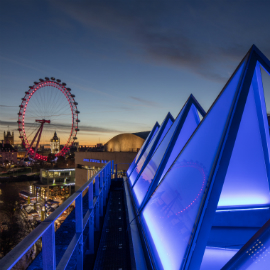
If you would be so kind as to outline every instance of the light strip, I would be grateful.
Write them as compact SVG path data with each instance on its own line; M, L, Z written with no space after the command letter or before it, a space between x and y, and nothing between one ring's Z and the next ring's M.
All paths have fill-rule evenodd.
M43 171L51 172L55 172L68 171L75 171L75 169L61 169L57 170L45 170Z
M222 212L237 211L243 211L258 210L267 210L270 208L268 207L259 207L255 208L246 208L232 209L216 210L216 212Z

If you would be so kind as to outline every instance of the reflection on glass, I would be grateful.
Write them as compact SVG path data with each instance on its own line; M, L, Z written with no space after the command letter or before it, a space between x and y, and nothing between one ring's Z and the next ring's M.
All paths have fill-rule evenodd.
M207 184L210 170L211 170L225 125L243 68L242 64L218 99L205 117L200 126L187 145L171 167L150 199L144 209L141 216L146 238L155 264L158 269L180 269L185 262L186 253L189 249L195 229L199 210Z

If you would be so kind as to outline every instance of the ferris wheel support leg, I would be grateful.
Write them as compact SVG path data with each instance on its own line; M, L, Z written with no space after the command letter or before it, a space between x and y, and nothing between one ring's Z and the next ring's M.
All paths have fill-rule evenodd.
M34 159L36 155L36 154L39 144L41 135L43 128L44 123L42 123L40 129L38 138L35 150L34 155Z
M37 132L30 145L28 150L23 159L27 156L29 152L32 148L32 146L34 143L39 132L40 132L41 126L40 127Z

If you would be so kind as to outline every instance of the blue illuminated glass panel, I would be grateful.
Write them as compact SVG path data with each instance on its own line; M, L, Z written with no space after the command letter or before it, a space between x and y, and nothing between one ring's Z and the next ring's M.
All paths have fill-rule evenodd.
M237 89L239 79L241 76L243 68L243 63L231 79L227 86L206 116L195 133L175 161L146 205L142 212L141 219L150 251L155 264L158 269L169 269L171 270L180 269L190 245L193 235L203 194L204 194L207 182L225 126L234 96Z
M261 135L260 131L253 87L251 85L244 110L232 154L219 201L218 206L221 207L249 206L257 206L270 204L269 184L266 169L266 164L269 165L265 161L262 144Z
M140 206L144 198L149 187L153 180L157 170L163 157L166 150L173 136L178 136L174 146L172 152L166 154L170 155L169 161L166 166L168 169L172 163L180 152L181 150L196 128L198 124L199 118L197 111L194 105L192 105L184 123L182 129L178 131L179 133L175 135L175 130L178 125L182 115L183 109L175 121L173 125L165 137L155 153L153 155L148 164L143 171L140 176L133 189L135 195L136 201L138 207ZM162 162L168 162L167 161Z
M165 127L163 132L164 136L160 136L159 140L155 148L154 153L156 150L157 149L164 138L164 137L167 133L168 131L171 127L173 123L173 122L170 118L167 123L166 127Z
M159 128L158 126L154 127L155 130L152 132L150 132L148 136L144 142L142 146L136 156L129 168L128 167L127 174L129 176L131 174L135 167L139 159L145 150L146 149L146 145L150 143L151 143L152 140L156 134Z
M238 251L238 249L219 248L217 247L206 247L202 263L200 269L201 270L218 270L222 268Z
M176 158L179 154L183 147L186 143L200 122L200 120L196 107L192 104L191 109L191 110L188 115L188 118L186 119L186 123L183 127L180 136L179 136L171 153L167 163L161 177L160 176L160 181L161 181L163 177L167 172ZM193 113L193 118L192 116Z
M129 177L130 182L132 185L134 184L142 169L145 163L145 162L149 162L146 160L150 158L149 154L152 155L153 151L153 146L159 136L160 136L159 142L161 142L165 135L168 130L167 126L170 125L171 127L172 122L169 118L168 120L168 125L167 122L167 120L165 118L159 130L151 142L146 149L144 153L137 164L133 171ZM163 130L163 125L166 125L164 129ZM161 131L163 133L160 135ZM164 121L166 120L166 122ZM158 147L158 144L157 145Z

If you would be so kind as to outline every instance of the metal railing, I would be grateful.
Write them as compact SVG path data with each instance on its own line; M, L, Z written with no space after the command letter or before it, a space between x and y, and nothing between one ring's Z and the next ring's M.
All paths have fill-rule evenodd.
M83 250L84 236L83 232L89 221L88 244L88 254L94 254L94 231L100 230L100 217L103 216L103 207L105 206L111 182L111 177L113 165L113 161L110 161L99 171L93 176L77 191L71 196L58 208L11 251L6 256L0 260L0 270L6 270L11 269L26 253L36 242L42 236L42 251L43 269L48 270L61 269L65 269L70 259L76 248L77 248L77 269L83 269L83 263L84 257ZM59 217L75 200L75 217L76 231L60 261L56 268L56 255L55 232L54 223ZM85 196L88 196L88 208L86 213L83 217L83 193L86 192ZM95 179L95 187L93 190L93 182Z

